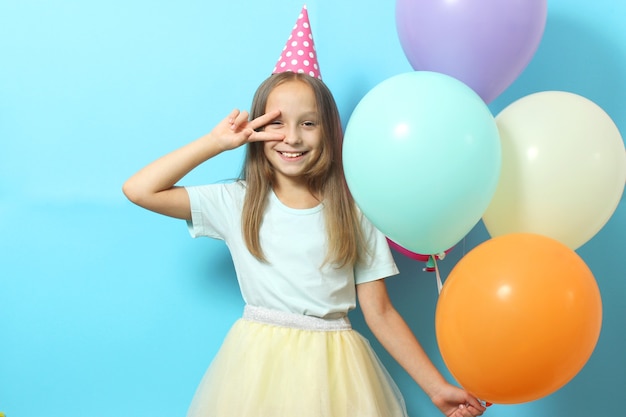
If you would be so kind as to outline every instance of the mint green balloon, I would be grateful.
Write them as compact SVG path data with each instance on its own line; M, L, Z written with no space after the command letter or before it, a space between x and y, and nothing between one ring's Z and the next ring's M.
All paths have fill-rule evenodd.
M416 71L391 77L370 90L357 105L347 124L343 147L343 163L348 186L357 204L368 219L385 235L408 250L423 254L438 254L455 245L479 222L494 195L500 173L501 153L499 133L493 116L485 103L474 91L457 79L436 72Z

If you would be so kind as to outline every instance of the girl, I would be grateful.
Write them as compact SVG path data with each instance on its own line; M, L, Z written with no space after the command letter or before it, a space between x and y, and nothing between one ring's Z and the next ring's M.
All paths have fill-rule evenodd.
M144 167L124 184L123 191L132 202L153 211L186 220L192 236L206 236L225 240L231 252L246 307L242 318L235 323L199 386L188 415L219 417L387 417L407 416L402 396L365 339L352 329L346 315L359 302L368 326L386 349L401 364L447 417L480 416L485 409L475 397L444 381L390 301L383 279L398 272L384 237L360 214L345 185L341 159L341 124L334 99L323 82L308 75L286 72L271 75L258 89L253 100L250 120L246 111L235 110L206 135ZM247 144L247 152L241 179L231 183L182 188L175 184L195 167L222 152Z

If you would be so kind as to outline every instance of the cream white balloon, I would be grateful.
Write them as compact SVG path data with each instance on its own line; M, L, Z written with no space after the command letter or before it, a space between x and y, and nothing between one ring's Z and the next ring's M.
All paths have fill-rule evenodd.
M518 232L536 233L552 237L575 250L594 236L606 223L612 215L620 201L626 180L626 156L623 140L615 123L603 109L589 99L573 93L558 91L546 91L526 96L514 102L501 111L496 117L502 145L502 167L498 185L492 200L483 216L483 221L491 237Z

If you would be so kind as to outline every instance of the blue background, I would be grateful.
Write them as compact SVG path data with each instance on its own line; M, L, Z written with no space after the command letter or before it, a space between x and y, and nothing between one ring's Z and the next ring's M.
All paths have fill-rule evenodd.
M217 2L194 0L55 0L0 0L0 409L10 417L184 416L194 389L242 306L228 252L221 242L189 239L184 223L141 210L125 200L120 190L124 180L147 162L207 132L234 107L248 108L254 89L271 71L303 3L293 0ZM565 89L593 100L611 116L622 133L626 132L626 25L626 3L616 0L550 0L545 34L533 61L509 89L489 106L495 114L518 98L537 91ZM626 205L623 199L604 229L577 251L594 272L603 296L604 322L598 345L587 365L566 387L544 399L523 405L493 406L487 414L494 417L535 416L594 416L623 415L626 386ZM362 96L384 79L411 69L396 38L393 1L311 1L309 11L324 79L335 94L345 123ZM448 375L438 353L434 333L434 314L437 296L434 274L421 271L424 265L395 254L402 274L388 281L392 298L439 368ZM372 342L403 391L411 416L438 415L428 399L376 343ZM232 151L204 165L184 179L185 185L212 182L239 174L242 151ZM488 237L481 223L440 264L444 278L461 256ZM355 328L370 336L358 311L352 317Z

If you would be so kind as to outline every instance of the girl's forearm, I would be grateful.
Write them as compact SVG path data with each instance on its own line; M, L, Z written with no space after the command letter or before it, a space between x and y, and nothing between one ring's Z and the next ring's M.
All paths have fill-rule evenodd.
M401 317L394 308L368 319L368 325L372 330L374 334L383 346L417 383L428 396L432 398L446 382L444 378L429 358L402 317Z
M221 149L219 147L209 134L201 137L194 141L163 156L144 167L132 176L124 183L123 188L124 193L131 201L136 202L155 194L172 188L186 175L195 168L204 162L220 153Z
M392 304L386 289L385 280L378 280L356 286L359 302L367 324L375 336L389 353L407 372L425 392L432 399L447 383L445 379L431 361L407 324Z
M142 207L161 214L176 218L191 220L190 202L186 190L176 186L179 180L200 164L220 153L224 150L216 142L210 133L154 161L143 168L126 181L122 190L129 200Z

